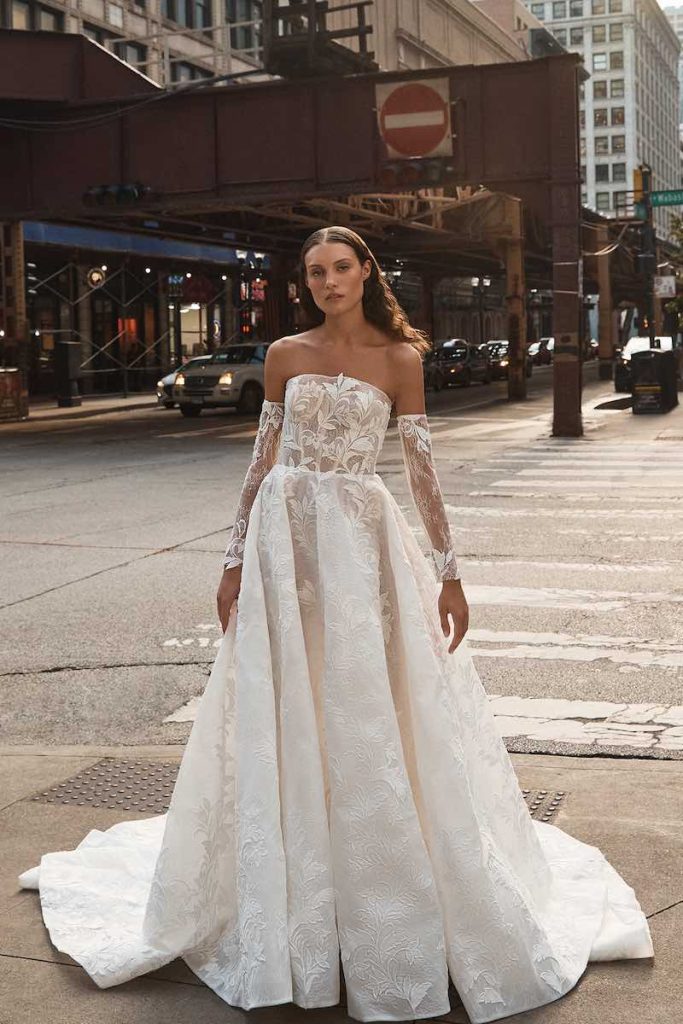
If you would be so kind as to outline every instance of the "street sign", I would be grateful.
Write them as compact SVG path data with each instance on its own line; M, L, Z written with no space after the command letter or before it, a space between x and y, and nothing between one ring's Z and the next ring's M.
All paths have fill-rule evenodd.
M683 205L683 189L675 190L652 191L650 196L652 206Z
M654 276L654 292L655 296L663 298L674 298L676 295L676 277L673 275L668 275L664 276Z
M449 82L447 78L400 83L382 83L376 85L376 97L379 131L386 144L389 158L409 158L444 155L449 157L453 152L451 135Z

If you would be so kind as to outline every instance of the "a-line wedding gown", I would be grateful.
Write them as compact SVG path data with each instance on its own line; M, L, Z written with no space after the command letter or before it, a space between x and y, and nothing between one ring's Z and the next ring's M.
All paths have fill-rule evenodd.
M427 1019L447 1012L449 974L473 1023L491 1021L556 1000L574 986L590 961L652 956L650 930L633 891L597 850L530 816L465 641L450 655L438 616L439 579L458 578L450 534L432 458L428 420L422 413L396 417L408 479L435 556L430 568L397 503L375 471L393 404L380 388L353 377L301 372L287 381L284 404L265 400L225 564L243 563L241 586L189 739L168 814L91 832L75 851L48 854L19 880L39 889L43 915L54 945L78 961L100 987L114 986L179 957L227 1003L247 1008L291 1002L310 1009L338 1004L341 958L350 1015L362 1021Z

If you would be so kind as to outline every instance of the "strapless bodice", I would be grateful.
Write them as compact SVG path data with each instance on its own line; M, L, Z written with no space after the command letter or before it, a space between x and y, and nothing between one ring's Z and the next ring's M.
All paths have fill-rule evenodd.
M287 379L285 391L284 416L278 464L312 471L360 474L373 474L390 418L392 403L388 395L375 385L340 373L336 377L313 373L302 373Z

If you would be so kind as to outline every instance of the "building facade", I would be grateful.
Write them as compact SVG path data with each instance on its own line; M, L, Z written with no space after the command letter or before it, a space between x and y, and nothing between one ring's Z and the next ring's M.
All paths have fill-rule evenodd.
M583 85L581 107L581 143L584 204L609 217L631 212L634 170L642 163L651 165L653 188L660 190L678 188L680 183L678 66L681 50L678 38L656 0L546 0L528 3L530 9L569 50L581 54L588 77ZM655 221L659 236L668 235L669 212L663 208L655 210Z
M678 39L683 45L683 7L668 6L663 8L664 12L670 23ZM680 97L679 110L679 123L683 131L683 52L679 55L678 68L679 92Z

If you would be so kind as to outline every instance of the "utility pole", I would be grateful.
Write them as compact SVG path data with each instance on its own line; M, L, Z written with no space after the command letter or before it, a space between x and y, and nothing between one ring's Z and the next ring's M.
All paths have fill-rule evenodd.
M634 172L634 201L637 211L644 221L642 231L642 252L637 256L640 273L646 278L646 311L650 348L655 348L654 279L657 271L656 238L653 221L652 190L652 168L647 164L642 164Z

